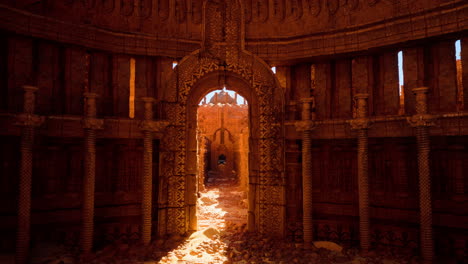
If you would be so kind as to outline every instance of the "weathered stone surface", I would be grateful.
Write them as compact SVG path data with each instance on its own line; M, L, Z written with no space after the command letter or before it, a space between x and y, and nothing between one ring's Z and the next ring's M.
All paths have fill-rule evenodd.
M2 1L0 11L0 252L27 256L30 243L33 248L49 242L66 246L59 253L51 248L31 252L33 262L131 263L165 261L181 262L208 257L214 262L222 262L224 250L227 263L341 263L426 262L418 257L408 259L397 254L419 255L419 248L437 241L437 253L449 258L438 262L466 262L466 179L468 120L468 55L467 50L468 6L466 1L296 0L240 0L212 1L176 0L102 1L88 0L40 1ZM195 122L200 99L207 93L225 85L246 96L250 103L239 112L249 113L245 119L224 126L231 131L243 129L242 136L224 135L234 147L227 161L236 160L240 166L220 165L228 176L239 175L243 193L232 191L233 201L222 201L224 191L213 192L220 197L196 197L204 181L198 174L204 166L196 156L201 148L196 139L201 127ZM357 170L356 124L369 129L369 200L371 246L377 251L361 259L349 246L358 244L364 228L359 226ZM97 123L87 120L86 128L102 128L96 135L96 157L95 188L83 181L85 158L83 119L83 92L97 92ZM419 184L415 131L407 121L414 125L436 124L430 128L427 148L430 152L425 162L432 183ZM301 134L293 124L300 118L302 100L306 97L314 102L310 109L311 146L307 160L303 160ZM94 224L94 253L78 256L82 222ZM305 232L315 239L335 242L344 248L340 254L324 249L302 250ZM351 97L358 92L369 94L370 123L355 119L356 104ZM428 116L416 116L416 100L412 90L429 86ZM96 196L93 218L82 221L83 189ZM23 107L30 109L34 102L23 98L22 85L38 86L35 115L23 114ZM190 240L196 248L185 247L186 235L198 229L203 230L212 226L221 232L210 237L202 236ZM143 96L155 97L154 118L143 123L143 102L137 99ZM142 184L143 152L152 157L152 184ZM302 165L310 163L312 176L311 191L303 200ZM403 49L404 94L399 94L397 53ZM156 131L151 147L143 151L142 129ZM32 135L16 122L24 125L43 124L36 128L34 145L19 139ZM143 208L152 220L142 232L141 193L147 193ZM304 205L313 212L312 224L303 224ZM144 247L135 242L151 233L155 241ZM454 43L461 38L461 59L455 63ZM432 229L430 214L437 229L433 238L419 234ZM217 144L211 152L214 165L221 153ZM420 208L418 201L421 186L428 190ZM22 234L22 247L12 242L17 233ZM166 130L153 125L172 122ZM273 232L282 240L265 238ZM211 120L217 113L208 111L206 117ZM225 114L237 119L232 108ZM17 206L20 199L33 202ZM251 233L245 233L246 218ZM128 115L133 107L136 117ZM213 126L212 136L220 126ZM420 220L420 212L427 216Z
M342 247L335 243L327 241L316 241L313 243L316 248L324 248L331 251L339 252L340 252L340 254L343 249Z

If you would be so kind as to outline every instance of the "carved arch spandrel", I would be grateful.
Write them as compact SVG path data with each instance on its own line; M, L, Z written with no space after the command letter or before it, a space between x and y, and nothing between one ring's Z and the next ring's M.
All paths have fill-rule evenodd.
M306 9L310 15L314 16L318 16L322 10L323 0L305 0L304 4Z
M201 24L202 20L202 9L203 1L197 0L191 0L191 7L192 23L196 24L197 25Z
M254 22L258 22L262 23L267 21L269 17L269 0L253 0L252 3L252 21Z
M161 21L164 21L168 19L170 15L170 1L168 0L158 0L157 10L158 16Z
M139 16L143 18L147 18L151 17L152 13L153 5L153 0L139 0L138 5Z
M174 5L174 15L178 23L183 23L186 21L187 9L187 0L175 0Z
M136 0L121 0L120 3L120 13L125 16L132 16L134 12L135 5L134 1Z
M95 8L96 4L96 0L82 0L81 2L83 6L84 7L88 9L91 9Z
M185 179L190 174L185 162L189 159L189 155L193 155L188 149L187 144L191 144L190 136L188 123L193 123L193 109L190 109L191 99L196 101L202 98L193 99L201 81L210 76L232 76L243 81L247 88L241 94L247 98L251 107L252 128L251 134L254 152L252 156L256 162L250 162L252 165L250 175L257 189L252 200L255 204L251 211L252 229L265 234L274 234L282 236L284 231L284 162L283 105L284 95L274 75L265 63L251 54L244 51L239 56L237 60L227 63L224 59L211 57L206 53L197 51L182 60L168 83L167 90L177 90L177 99L166 109L168 118L171 123L170 128L175 132L166 134L161 146L164 152L173 153L175 158L172 163L160 164L163 166L162 171L173 171L173 175L161 175L168 180L168 203L167 220L167 232L183 234L188 231L189 227L194 225L187 214L186 205L181 204L181 197L187 197ZM174 170L163 168L174 166ZM168 146L163 146L166 141Z
M73 5L75 1L73 0L63 0L65 4L65 5L70 6L72 6Z
M245 21L246 23L250 23L252 20L252 14L253 0L245 0L244 3L244 13Z
M301 19L303 14L303 5L302 0L288 0L290 1L286 1L286 17L289 19L295 20L297 19Z
M271 9L272 11L271 17L277 21L283 21L285 18L285 1L287 0L273 0Z
M356 10L359 6L359 0L348 0L346 4L347 4L347 8L350 10Z
M340 6L340 0L326 0L326 4L328 9L329 14L332 15L336 14Z
M115 7L115 0L102 0L98 2L100 3L99 5L103 13L112 13L114 11Z

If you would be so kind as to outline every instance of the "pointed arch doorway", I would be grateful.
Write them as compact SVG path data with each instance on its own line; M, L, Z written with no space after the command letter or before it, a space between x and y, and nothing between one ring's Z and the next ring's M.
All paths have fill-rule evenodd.
M170 123L161 142L160 183L162 197L160 197L158 231L159 235L172 234L182 234L197 230L196 205L197 201L197 179L198 169L197 165L196 114L199 101L208 92L218 86L221 79L227 87L235 87L236 91L249 101L249 125L250 129L249 160L248 230L278 236L284 236L285 214L284 135L284 92L270 67L260 58L245 50L245 40L244 9L241 0L205 0L203 7L203 19L201 48L184 57L174 70L164 90L164 110Z
M224 80L225 87L232 87L249 102L249 121L250 133L249 156L248 227L249 231L257 231L261 233L280 236L284 235L284 220L285 208L284 195L285 184L284 171L284 131L283 92L267 65L260 60L252 60L252 55L246 54L251 62L247 65L228 65L228 69L220 67L218 59L208 58L200 59L200 55L195 53L182 60L169 85L174 87L167 89L178 92L174 96L174 102L167 102L165 108L170 123L161 142L161 168L162 186L168 191L162 193L168 195L161 200L167 202L159 204L160 220L158 228L159 235L172 234L183 234L197 230L198 225L196 216L197 194L197 113L198 104L205 94L219 87L219 80Z
M234 142L234 134L224 124L223 127L215 132L212 138L216 147L211 150L215 153L210 153L211 165L210 170L205 175L209 177L202 180L203 176L200 167L200 156L197 157L197 167L196 184L195 189L199 192L206 186L217 188L221 194L220 199L228 198L230 200L234 185L244 185L245 196L238 198L246 198L245 203L246 211L247 215L241 216L244 211L237 214L235 220L240 221L244 219L250 231L255 231L255 198L256 187L250 185L249 174L250 169L249 162L250 158L244 156L236 157L231 149ZM215 72L202 77L193 87L188 97L187 118L188 125L187 142L188 145L193 145L195 140L198 150L200 141L197 138L197 134L200 135L199 127L198 110L200 107L200 101L209 93L215 90L219 90L224 88L235 91L249 103L256 101L250 85L241 78L232 73L220 72ZM247 148L243 155L249 155L250 150L250 130L251 124L252 108L245 105L245 126L247 129L243 131L247 136ZM212 221L209 219L204 219L199 222L198 218L201 212L196 211L195 217L196 225L193 221L191 226L198 229L206 227L205 220ZM220 209L224 210L226 218L223 223L233 219L233 212L224 208L221 204ZM244 162L244 173L238 173L239 168L237 163L241 163L241 158ZM219 156L224 156L224 160L218 160ZM226 98L218 98L218 101L226 100ZM199 200L198 204L204 203ZM226 120L223 116L223 122ZM223 114L227 114L226 110Z
M198 200L197 205L197 213L198 229L202 230L210 227L214 227L223 230L237 226L237 228L246 226L247 222L248 201L249 145L249 109L247 101L238 93L223 85L217 89L208 93L198 105L197 114L197 160L198 164L197 185Z

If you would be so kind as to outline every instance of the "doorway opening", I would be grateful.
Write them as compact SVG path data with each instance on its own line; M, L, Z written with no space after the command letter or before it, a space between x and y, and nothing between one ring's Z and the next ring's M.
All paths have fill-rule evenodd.
M198 197L197 210L198 230L203 230L212 227L222 231L234 226L243 228L247 225L248 205L249 151L249 107L247 101L240 95L223 87L223 90L216 90L206 94L199 103L197 111L197 150L198 172Z

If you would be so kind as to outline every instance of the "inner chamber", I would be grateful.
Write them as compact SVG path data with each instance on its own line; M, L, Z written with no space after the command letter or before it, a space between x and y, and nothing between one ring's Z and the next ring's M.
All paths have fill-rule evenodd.
M249 157L249 109L246 99L235 92L224 87L222 90L216 90L209 93L199 102L197 113L197 126L198 193L199 198L197 211L198 229L202 230L211 226L221 230L231 225L243 226L247 224Z

